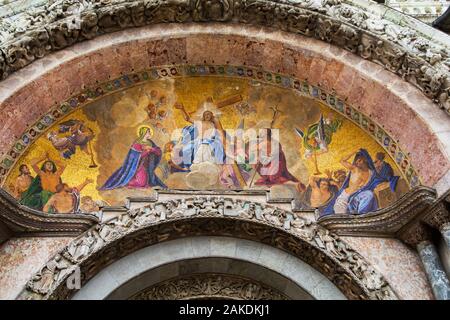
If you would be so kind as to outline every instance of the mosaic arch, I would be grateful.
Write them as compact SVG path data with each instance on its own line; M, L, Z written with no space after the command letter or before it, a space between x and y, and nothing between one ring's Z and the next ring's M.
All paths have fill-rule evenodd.
M287 76L239 66L190 65L186 66L165 66L123 76L76 95L44 116L25 133L1 163L1 186L12 194L23 205L49 213L94 212L107 205L122 205L127 197L151 195L153 188L193 190L218 190L269 189L275 197L296 199L304 209L318 208L322 215L341 213L363 214L389 205L410 189L421 184L419 179L407 156L398 145L382 128L355 108L346 104L337 97L305 82ZM243 136L232 136L243 131Z

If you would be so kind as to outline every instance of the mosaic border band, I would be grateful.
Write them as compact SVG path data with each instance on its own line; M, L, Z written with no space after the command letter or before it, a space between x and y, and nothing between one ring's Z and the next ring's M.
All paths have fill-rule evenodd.
M181 77L212 76L243 78L288 89L292 89L298 94L318 100L351 121L377 141L382 148L387 151L397 164L399 169L411 188L422 184L407 154L400 147L397 141L388 135L382 127L355 108L345 103L335 95L324 90L318 86L314 86L303 80L277 73L268 72L260 69L243 66L221 65L173 65L155 67L139 72L134 72L106 82L85 90L53 108L27 130L6 154L0 162L0 186L4 184L6 178L18 160L32 143L46 130L61 118L67 116L72 112L107 95L150 81Z

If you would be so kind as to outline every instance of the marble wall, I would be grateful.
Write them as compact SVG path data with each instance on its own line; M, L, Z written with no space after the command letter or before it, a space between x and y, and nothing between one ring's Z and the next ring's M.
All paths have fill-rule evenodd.
M342 239L355 249L375 267L386 279L400 298L410 300L424 300L433 299L433 294L430 287L420 259L416 251L408 247L397 239L360 237L342 237Z
M66 245L70 242L71 238L16 238L12 239L0 246L0 299L13 299L18 295L32 275L36 273L50 258Z

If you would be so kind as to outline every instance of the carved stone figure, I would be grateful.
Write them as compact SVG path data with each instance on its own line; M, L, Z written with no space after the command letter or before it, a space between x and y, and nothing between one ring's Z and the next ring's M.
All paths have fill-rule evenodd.
M85 236L75 240L70 243L67 249L67 255L64 256L73 262L77 262L82 260L87 257L90 253L94 251L103 244L103 240L97 235L94 230L89 230Z
M199 207L198 212L198 214L223 214L223 201L217 199L213 199L209 196L205 198L198 198L194 200L194 204L198 207Z
M183 22L189 20L191 13L189 0L154 0L143 3L145 4L145 15L147 19L147 23L175 22Z
M333 42L338 44L342 47L349 51L354 53L357 52L360 41L360 33L355 29L351 27L344 24L341 24L338 29L335 33L333 37L334 41Z
M34 30L30 32L26 42L25 43L26 48L29 52L34 58L34 59L43 57L51 50L51 46L49 40L49 36L45 28L40 30Z
M192 275L175 278L157 284L141 291L130 298L133 300L155 300L178 299L200 298L207 297L226 297L249 300L264 300L268 299L279 300L287 299L284 295L273 289L262 284L253 281L249 279L245 279L235 276L230 275L208 274L202 274L200 275Z
M50 42L53 49L61 49L69 46L76 42L78 38L79 34L79 29L70 29L66 21L64 23L54 26L48 28Z
M145 3L143 2L138 2L136 3L132 3L128 5L130 9L130 13L133 25L136 26L141 26L145 25L146 21L145 10Z
M366 269L366 266L363 261L358 255L356 252L350 252L347 258L347 260L349 264L350 269L358 278L362 278L364 277L364 273Z
M317 245L322 248L329 252L335 256L340 258L340 254L336 247L336 242L332 235L330 234L328 230L321 228L317 230L316 236L314 239Z
M246 205L242 203L237 201L237 199L226 199L224 202L224 215L229 216L235 216L239 215L240 209L241 211L244 207Z
M105 223L98 225L71 243L57 255L27 283L27 289L22 296L26 298L28 294L39 294L44 298L48 297L67 298L68 292L59 284L76 268L91 264L93 269L89 272L96 272L92 259L95 252L102 251L102 256L109 260L113 259L113 254L117 254L116 250L120 250L120 255L133 252L136 243L149 244L180 236L200 233L198 227L187 222L174 221L178 228L167 228L158 225L158 217L168 210L173 214L172 220L182 219L185 211L199 209L205 216L215 212L234 211L247 220L241 227L237 224L229 224L229 219L217 219L214 224L203 225L204 232L218 234L241 233L245 238L266 239L268 235L272 235L274 230L267 230L268 226L248 223L248 220L257 219L266 221L276 227L285 227L285 223L289 220L291 233L276 232L273 245L296 255L301 255L305 261L320 269L326 275L338 265L346 273L336 275L339 287L348 297L360 298L362 288L366 298L383 299L395 298L395 295L381 275L375 270L360 256L332 233L316 224L300 217L290 218L291 213L275 207L232 199L207 196L168 202L152 203L145 207L130 211ZM246 286L239 290L241 298L252 297L263 300L265 295L258 287ZM203 293L209 290L223 290L217 285L223 281L208 284L200 283L199 292ZM143 226L152 223L151 232L131 233L134 228ZM174 291L163 293L165 297L176 295ZM110 242L121 239L118 248ZM335 266L328 257L334 258Z
M376 272L375 271L370 265L365 272L364 276L362 280L368 289L377 290L375 289L380 289L383 285L385 283L380 274Z
M366 21L368 17L366 13L347 6L336 6L332 8L331 7L330 13L333 17L340 18L338 19L349 23L355 26L364 28L366 27L365 22Z
M389 70L393 72L397 72L401 67L406 53L401 51L400 49L393 45L389 44L385 42L377 42L374 51L374 58L376 62L378 62L384 66Z
M99 10L97 14L98 18L98 25L100 29L105 32L110 32L122 29L122 28L131 26L132 24L130 10L124 6L117 6L119 7L114 7L109 10Z
M244 208L238 211L240 217L248 219L252 219L256 217L256 204L251 202L249 202L246 207L244 204Z
M430 97L435 97L438 93L444 81L444 76L441 72L437 72L432 68L425 65L420 66L420 76L418 77L418 81L424 89L424 94Z
M297 217L291 221L290 224L291 230L297 234L304 239L311 241L315 237L317 230L316 226L312 224L313 223L302 218Z
M320 17L319 16L317 25L315 30L314 37L321 40L328 42L332 42L336 33L340 26L340 24L332 20L327 18Z
M97 14L96 14L92 12L86 12L88 13L84 13L81 17L81 26L80 37L84 39L91 39L95 37L98 33L99 28L97 24L98 22Z
M193 12L192 14L194 21L225 21L230 20L233 14L232 7L232 0L193 0Z
M135 218L133 222L135 226L139 227L146 224L152 223L158 221L158 218L160 215L158 211L153 203L152 203L147 206L138 210Z
M6 61L12 70L17 70L22 68L32 61L34 60L34 58L26 47L25 43L27 39L23 39L22 41L17 42L14 46L10 46L5 53Z
M370 37L363 34L361 38L361 42L358 47L358 53L362 58L367 59L371 59L374 57L374 53L375 49L376 48L383 45L383 42Z
M273 208L262 206L262 215L263 219L272 224L278 226L283 226L286 218L286 214L284 211L277 208Z
M168 218L176 216L178 211L176 208L178 207L179 203L177 200L170 200L166 202L164 206L165 208L165 216Z
M178 203L177 207L175 208L173 212L175 216L192 216L198 213L196 209L190 201L188 202L187 203L186 199L181 199Z
M68 271L69 264L58 254L51 260L47 263L45 267L30 280L27 284L28 288L33 291L44 295L47 294L52 287L54 283L58 283L65 276Z
M287 27L286 27L288 31L299 33L307 36L311 36L316 26L317 22L317 15L308 13L303 10L296 8L297 9L292 9L286 19Z
M107 223L100 225L100 227L99 234L102 239L107 242L112 241L120 237L121 233L118 229L115 228L116 225L112 223Z

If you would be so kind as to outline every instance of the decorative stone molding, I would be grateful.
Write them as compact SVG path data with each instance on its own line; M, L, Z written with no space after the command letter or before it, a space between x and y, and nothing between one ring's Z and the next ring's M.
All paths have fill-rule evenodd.
M445 226L450 224L450 204L448 194L442 197L429 209L423 219L426 224L437 230L441 230Z
M134 251L152 244L183 237L206 235L231 236L261 242L288 252L309 264L329 279L350 299L397 299L396 295L384 278L355 251L343 242L334 234L313 222L296 216L291 212L263 204L221 197L208 196L152 203L145 207L129 211L125 214L95 226L74 240L54 257L37 273L32 277L18 299L68 299L72 294L65 284L66 278L76 270L80 270L83 285L107 265Z
M76 236L98 223L99 219L93 215L83 214L47 214L19 205L15 199L2 189L0 187L0 221L8 228L8 232L3 241L12 236ZM0 230L1 235L3 230Z
M399 232L398 237L404 242L414 248L419 244L425 241L430 241L432 238L432 232L430 227L419 221L405 228Z
M433 205L423 211L400 230L397 232L396 236L406 243L415 248L420 243L424 241L429 241L433 239L433 229L441 233L443 228L450 223L450 215L448 199L448 193L442 196L433 203Z
M289 298L271 287L248 278L244 278L236 275L220 274L198 274L175 278L157 284L145 289L129 298L132 300L175 300L206 299L210 298L221 299L246 300L288 300Z
M386 0L385 3L388 6L404 13L412 16L424 22L429 23L433 22L436 18L440 16L448 7L450 3L448 0Z
M77 42L93 38L99 35L127 28L159 23L178 22L228 22L267 26L274 28L315 38L338 46L381 65L416 86L428 97L450 113L449 41L445 38L444 43L434 40L431 31L398 13L388 12L374 4L372 10L353 1L335 0L272 1L266 0L152 0L148 1L112 0L105 1L83 0L67 0L34 7L22 13L3 20L0 26L0 78L4 78L35 60L43 57L50 52L67 47ZM388 20L389 16L393 17L392 21ZM406 22L407 26L401 26Z
M417 220L425 214L427 214L426 210L431 208L434 204L436 200L436 194L435 190L424 187L419 187L410 191L393 204L375 212L362 215L334 214L320 218L318 223L322 226L339 235L391 237L397 236L400 230L412 222Z

